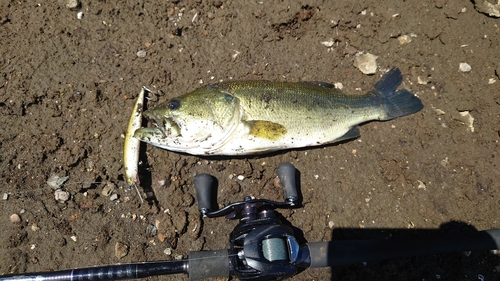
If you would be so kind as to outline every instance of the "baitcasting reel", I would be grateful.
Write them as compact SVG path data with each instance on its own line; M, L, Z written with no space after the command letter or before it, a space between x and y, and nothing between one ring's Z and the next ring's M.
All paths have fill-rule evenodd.
M279 202L263 199L253 199L247 195L243 201L231 203L218 211L211 206L214 180L209 174L201 174L196 176L194 182L197 194L199 210L204 217L214 217L225 216L229 219L239 219L239 224L235 227L230 236L230 247L229 252L231 272L241 280L278 280L294 275L299 271L297 265L303 263L308 259L308 255L304 255L304 251L300 251L300 246L293 235L292 229L282 224L275 214L273 209L280 208L291 208L296 206L298 197L295 178L296 174L295 167L289 163L283 163L275 170L284 189L285 201ZM262 279L263 275L267 278Z

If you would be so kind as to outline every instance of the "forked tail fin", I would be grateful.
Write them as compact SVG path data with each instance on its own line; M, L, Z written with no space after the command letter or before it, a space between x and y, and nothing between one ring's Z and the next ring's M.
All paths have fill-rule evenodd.
M397 68L393 68L383 76L374 86L373 92L382 100L380 102L387 115L380 120L389 120L394 118L411 114L418 112L424 107L420 99L410 92L406 90L400 90L396 91L396 88L402 83L402 76L400 70Z

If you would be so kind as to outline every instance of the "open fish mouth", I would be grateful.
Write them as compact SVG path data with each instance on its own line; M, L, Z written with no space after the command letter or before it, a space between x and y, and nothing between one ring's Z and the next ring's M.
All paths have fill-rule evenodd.
M164 139L168 138L177 137L181 135L181 130L179 124L171 118L163 116L153 111L144 111L143 115L154 127L142 128L135 131L134 136L135 137L142 140L154 138L155 139Z

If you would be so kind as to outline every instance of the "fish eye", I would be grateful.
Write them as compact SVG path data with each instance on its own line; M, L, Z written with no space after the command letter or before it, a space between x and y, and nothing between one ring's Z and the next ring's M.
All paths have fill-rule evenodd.
M172 110L175 110L179 108L180 106L180 101L176 100L173 100L168 103L168 108Z

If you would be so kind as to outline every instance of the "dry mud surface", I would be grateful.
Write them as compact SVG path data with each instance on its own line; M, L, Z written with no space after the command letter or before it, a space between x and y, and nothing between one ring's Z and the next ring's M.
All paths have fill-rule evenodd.
M228 248L228 235L237 222L222 218L200 219L192 183L195 173L210 173L219 179L218 200L221 206L242 199L246 195L281 201L283 192L274 186L274 168L282 162L292 162L300 172L302 208L279 211L288 223L302 230L301 242L337 239L383 238L399 234L410 239L438 229L456 233L500 227L499 141L500 119L500 20L475 11L473 2L461 0L386 1L178 1L83 1L80 10L68 10L65 1L3 1L0 5L0 185L3 198L0 202L0 274L55 270L103 264L174 259L196 250ZM146 146L141 157L141 186L156 196L157 202L142 205L134 190L125 189L122 155L123 137L135 98L144 84L163 93L157 101L147 102L149 107L206 84L229 79L342 82L345 94L358 94L369 90L387 68L398 66L404 75L403 87L418 95L426 107L419 113L386 122L370 122L361 127L361 138L341 144L287 151L255 157L225 158L200 158ZM306 270L290 280L500 280L500 257L486 251L400 259L330 268ZM378 72L367 76L353 66L354 55L361 50L378 56ZM57 202L47 181L51 175L70 177L61 188L72 196L66 203ZM102 194L107 185L115 186L116 201ZM152 278L156 280L188 280L185 275ZM469 63L471 72L459 72L459 63ZM116 257L115 245L126 250L122 258ZM11 214L19 214L21 222L11 222ZM411 42L397 40L406 34ZM83 12L83 19L76 18L79 11ZM333 42L329 48L320 42Z

